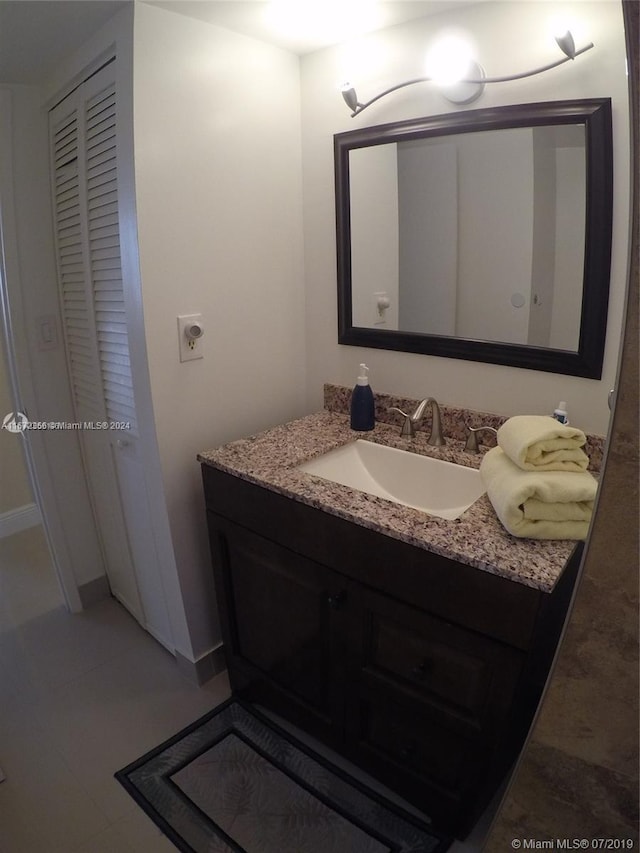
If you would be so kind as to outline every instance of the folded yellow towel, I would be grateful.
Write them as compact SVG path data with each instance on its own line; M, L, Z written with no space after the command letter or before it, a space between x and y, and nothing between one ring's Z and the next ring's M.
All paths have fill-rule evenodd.
M513 463L499 446L486 452L481 464L480 472L490 500L500 520L509 533L517 537L539 539L563 539L578 540L586 538L597 488L597 481L589 472L546 471L542 472L524 471Z
M579 472L586 471L589 463L589 458L582 448L586 442L586 437L583 431L560 423L550 416L523 415L510 418L497 430L497 443L512 461L523 470L540 471L570 471Z

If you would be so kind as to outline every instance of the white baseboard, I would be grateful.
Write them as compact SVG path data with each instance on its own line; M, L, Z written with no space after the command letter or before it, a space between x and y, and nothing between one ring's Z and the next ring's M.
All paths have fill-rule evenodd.
M193 662L176 650L175 655L179 671L191 682L201 686L213 677L226 669L226 663L223 644L221 642L217 647L208 652L197 661Z
M36 504L32 503L0 514L0 539L42 523L39 510Z

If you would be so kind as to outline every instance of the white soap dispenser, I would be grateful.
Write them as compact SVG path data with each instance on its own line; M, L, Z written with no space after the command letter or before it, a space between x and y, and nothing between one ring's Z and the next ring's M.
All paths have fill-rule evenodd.
M553 412L553 418L557 420L560 424L568 425L569 421L567 409L567 405L565 401L561 401L558 406Z

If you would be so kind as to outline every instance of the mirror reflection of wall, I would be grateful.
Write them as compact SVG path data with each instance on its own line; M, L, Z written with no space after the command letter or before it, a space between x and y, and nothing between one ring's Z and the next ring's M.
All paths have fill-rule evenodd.
M556 348L577 352L582 298L586 204L585 134L583 125L561 125L487 131L407 141L351 150L350 155L353 325ZM376 306L378 294L387 296L391 306L381 314Z

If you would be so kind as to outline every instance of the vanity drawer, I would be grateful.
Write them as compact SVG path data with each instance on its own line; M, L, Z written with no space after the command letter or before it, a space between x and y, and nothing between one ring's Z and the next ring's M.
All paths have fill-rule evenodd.
M496 730L509 711L526 656L516 650L424 612L365 589L362 604L363 621L360 642L360 679L364 684L398 691L429 706L429 717L444 719L460 732L471 736Z
M399 703L376 691L371 691L351 707L349 734L349 758L431 817L436 828L449 832L461 829L465 834L472 818L472 795L477 786L482 784L486 751L481 744L461 737L447 728L430 723L409 706Z
M403 773L434 783L451 791L458 789L465 778L474 746L443 728L431 725L425 726L421 719L411 714L403 714L393 707L386 707L384 703L378 701L367 705L363 709L360 737L360 744L384 760L389 760L397 764Z

